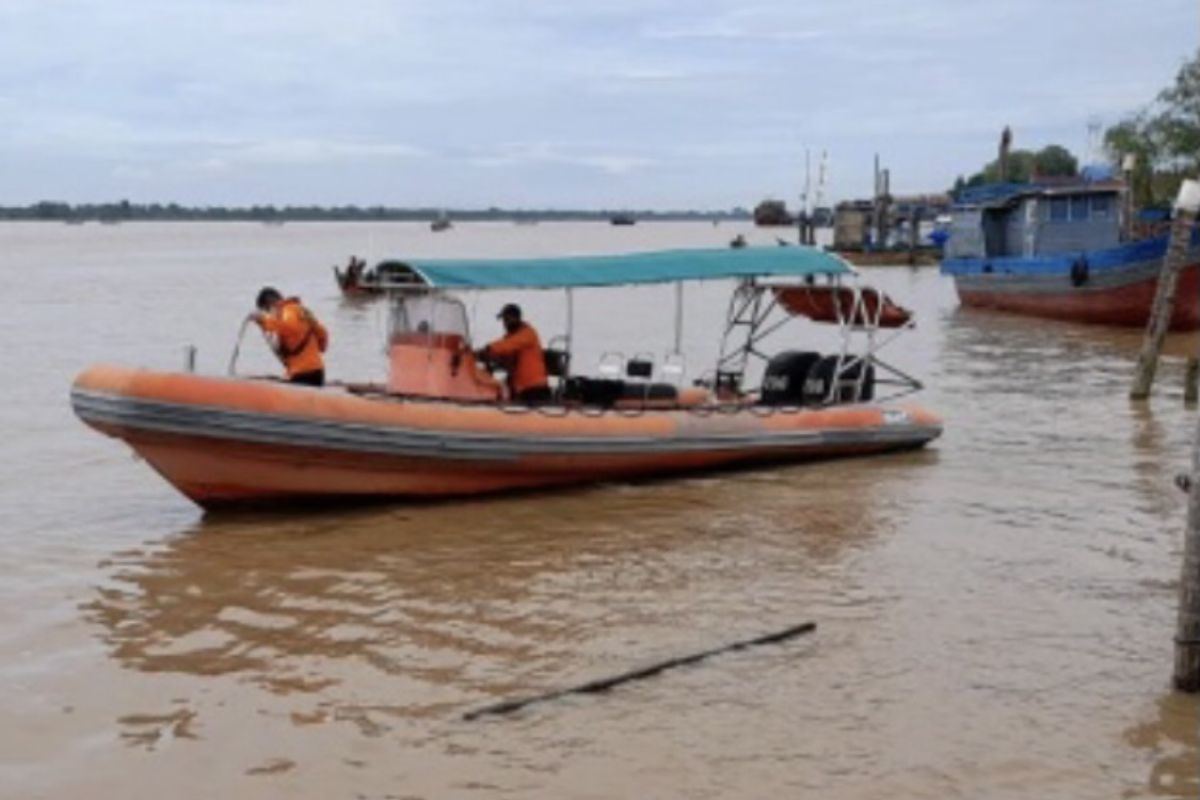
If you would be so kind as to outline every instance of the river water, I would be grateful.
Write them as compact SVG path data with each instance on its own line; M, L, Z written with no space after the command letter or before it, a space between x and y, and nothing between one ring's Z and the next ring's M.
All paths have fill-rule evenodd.
M1132 407L1125 396L1140 335L958 309L952 284L932 269L868 268L866 277L918 312L918 329L884 353L928 384L921 401L945 416L946 434L923 452L475 501L330 512L206 517L119 444L82 426L66 399L73 375L95 360L177 368L195 344L200 371L226 370L240 321L264 282L301 296L332 329L329 371L335 379L383 377L381 309L339 300L329 267L355 255L533 255L723 245L736 233L769 245L775 236L736 224L463 224L438 235L419 224L8 224L0 227L4 393L0 476L0 797L582 798L1099 798L1196 797L1200 792L1199 703L1169 688L1185 501L1171 477L1187 466L1196 417L1182 406L1182 357L1195 342L1173 337L1152 404ZM577 366L592 363L605 351L664 353L673 341L672 290L653 286L576 295ZM504 698L545 691L812 620L814 635L721 656L601 695L567 698L504 717L462 721L463 712ZM712 361L728 287L716 282L687 288L684 336L694 372ZM497 334L496 308L515 298L546 337L564 330L561 292L466 296L477 341ZM277 370L260 341L245 340L237 368L250 373ZM826 333L801 325L777 342L828 341Z

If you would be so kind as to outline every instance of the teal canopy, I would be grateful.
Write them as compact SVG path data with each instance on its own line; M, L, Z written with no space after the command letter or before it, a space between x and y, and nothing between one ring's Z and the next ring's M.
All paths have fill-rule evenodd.
M800 277L847 274L853 271L843 260L827 252L810 247L788 246L784 247L673 250L617 255L554 257L526 259L477 259L473 260L425 259L383 262L376 268L389 284L423 285L435 288L465 289L598 287L629 284L758 277Z

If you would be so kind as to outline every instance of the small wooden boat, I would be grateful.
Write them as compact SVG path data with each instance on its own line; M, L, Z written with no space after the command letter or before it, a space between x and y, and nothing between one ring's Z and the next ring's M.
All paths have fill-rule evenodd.
M850 271L842 262L816 250L798 247L672 252L626 256L503 261L409 261L386 288L392 305L388 345L390 376L386 386L345 384L316 388L236 376L211 376L97 365L79 375L70 394L75 413L90 426L125 442L179 491L203 507L319 501L458 496L669 474L734 465L861 455L920 447L941 434L941 421L932 413L901 398L921 385L880 359L873 343L861 355L788 350L767 361L760 386L746 387L747 362L759 356L762 337L779 327L781 308L839 322L846 337L875 331L890 300L841 284ZM571 327L546 354L556 383L551 404L531 408L510 402L501 384L477 364L471 350L465 305L448 290L603 286L715 278L737 279L717 365L697 386L684 386L678 343L657 372L647 356L606 358L610 367L595 378L570 368ZM787 280L825 280L829 293L818 286L788 287ZM682 292L677 292L676 319L682 321Z
M388 285L394 287L397 280L403 278L394 274L397 270L404 271L408 268L399 262L390 260L381 262L368 269L365 261L352 257L346 268L333 267L336 282L343 295L350 299L381 297L386 293Z
M964 195L952 215L941 272L953 276L962 305L1075 322L1140 327L1148 322L1167 247L1166 235L1138 240L1123 235L1119 207L1124 185L1110 181L1055 187L1025 186L984 187L977 193ZM1170 322L1171 330L1186 331L1200 329L1200 235L1193 235L1185 268L1181 271Z

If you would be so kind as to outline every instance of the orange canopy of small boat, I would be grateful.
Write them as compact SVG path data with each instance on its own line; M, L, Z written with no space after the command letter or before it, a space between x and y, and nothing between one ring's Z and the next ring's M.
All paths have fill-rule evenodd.
M876 326L882 328L898 328L908 323L912 316L910 311L898 305L880 291L872 288L855 289L850 287L828 286L781 286L774 289L779 304L792 314L806 317L819 322L843 323L855 326Z

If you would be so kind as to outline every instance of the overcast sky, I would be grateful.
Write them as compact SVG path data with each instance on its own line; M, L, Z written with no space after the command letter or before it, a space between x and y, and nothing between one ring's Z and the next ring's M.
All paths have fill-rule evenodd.
M795 203L804 182L804 150L829 151L829 198L869 194L874 152L891 168L894 192L940 191L993 156L1001 127L1012 125L1017 148L1061 143L1082 155L1088 146L1088 120L1109 124L1149 103L1196 51L1200 32L1198 0L780 0L603 0L516 0L505 2L454 0L0 0L0 204L24 204L45 198L76 202L128 198L137 202L567 207L726 208L773 196Z

